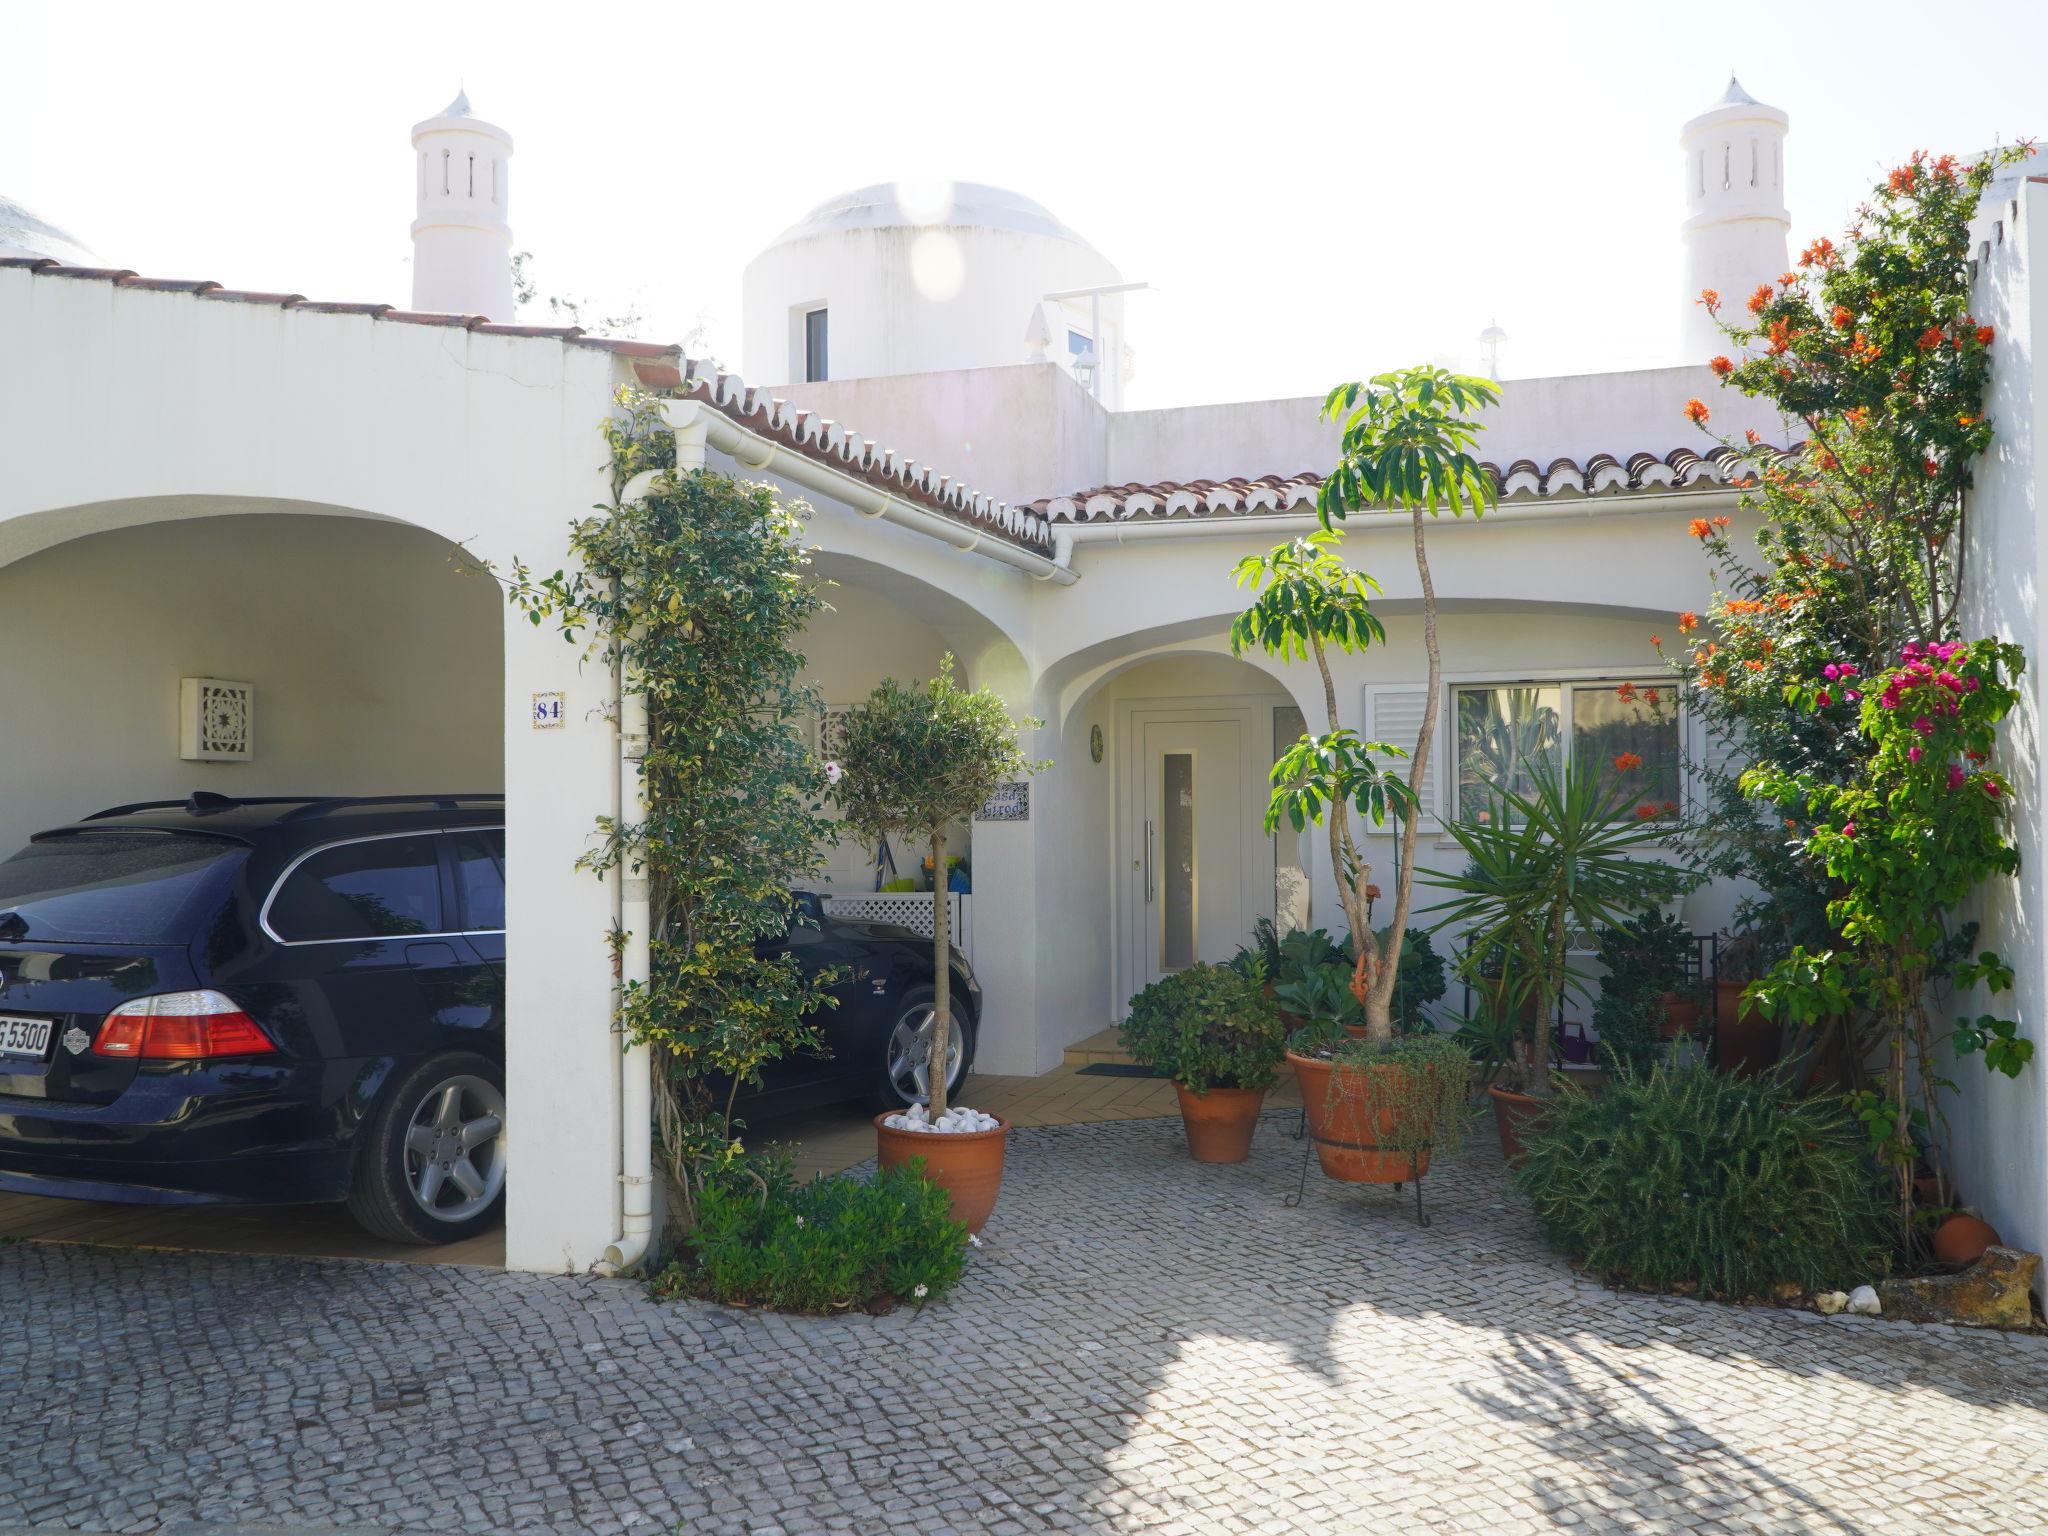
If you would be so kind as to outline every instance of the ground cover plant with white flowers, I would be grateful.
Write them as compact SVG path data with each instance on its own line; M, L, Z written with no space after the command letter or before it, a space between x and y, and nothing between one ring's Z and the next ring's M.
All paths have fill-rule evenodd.
M664 1299L691 1297L804 1313L883 1312L905 1301L920 1305L943 1296L959 1280L971 1240L963 1224L952 1219L947 1193L923 1178L921 1160L901 1168L883 1170L871 1179L837 1174L799 1185L783 1167L768 1166L757 1180L720 1180L706 1186L699 1196L698 1218L683 1251L653 1282L653 1294Z

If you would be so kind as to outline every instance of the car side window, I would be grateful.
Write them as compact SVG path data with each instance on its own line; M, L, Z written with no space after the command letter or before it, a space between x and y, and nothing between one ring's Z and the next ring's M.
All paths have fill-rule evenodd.
M386 938L443 931L437 837L432 833L343 844L313 853L292 871L274 897L267 916L271 930L285 942Z
M463 906L463 927L469 932L497 932L505 928L504 835L503 828L456 833L454 838L457 884Z

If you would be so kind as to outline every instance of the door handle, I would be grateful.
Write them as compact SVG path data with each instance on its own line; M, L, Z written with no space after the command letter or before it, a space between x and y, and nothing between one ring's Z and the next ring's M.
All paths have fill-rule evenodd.
M1154 865L1154 822L1148 819L1145 824L1144 870L1145 876L1145 902L1150 905L1155 899Z

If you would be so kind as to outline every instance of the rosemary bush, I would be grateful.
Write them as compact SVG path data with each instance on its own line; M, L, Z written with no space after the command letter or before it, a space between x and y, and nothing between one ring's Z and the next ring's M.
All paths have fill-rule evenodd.
M1725 1300L1763 1298L1787 1283L1807 1292L1864 1284L1888 1269L1894 1246L1863 1130L1840 1098L1794 1098L1782 1071L1748 1080L1666 1060L1645 1073L1623 1068L1598 1095L1568 1088L1521 1135L1526 1158L1515 1174L1555 1246L1604 1278L1653 1289L1694 1289Z

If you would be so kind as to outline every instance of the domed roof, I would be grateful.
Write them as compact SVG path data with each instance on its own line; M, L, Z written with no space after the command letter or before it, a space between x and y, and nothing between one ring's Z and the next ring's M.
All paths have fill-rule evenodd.
M21 204L0 194L0 256L33 256L53 259L67 265L92 265L95 259L93 253L71 235L43 219Z
M1039 202L1009 190L980 183L939 181L928 183L897 182L877 184L853 190L822 202L776 238L774 246L838 231L944 226L984 228L1051 237L1086 246L1087 242L1061 222Z

